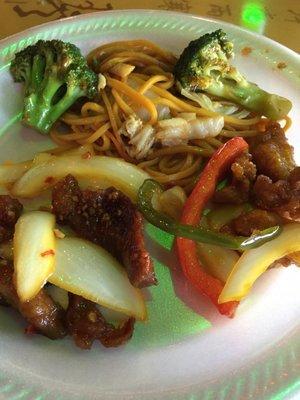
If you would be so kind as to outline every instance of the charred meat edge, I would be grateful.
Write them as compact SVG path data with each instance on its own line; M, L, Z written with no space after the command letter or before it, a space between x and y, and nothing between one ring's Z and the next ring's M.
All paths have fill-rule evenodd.
M103 247L112 254L125 266L129 279L134 286L140 288L149 286L157 283L152 262L150 256L145 247L143 232L143 224L141 215L129 198L120 191L112 187L102 190L81 190L76 179L72 175L68 175L56 184L52 192L52 200L53 212L56 216L58 222L69 225L75 232L79 236Z

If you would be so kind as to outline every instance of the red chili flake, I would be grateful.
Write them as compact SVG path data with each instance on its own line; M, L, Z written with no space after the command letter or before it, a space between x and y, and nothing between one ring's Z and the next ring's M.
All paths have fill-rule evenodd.
M54 177L50 176L46 178L44 182L47 184L51 184L54 183L55 180Z
M277 64L277 68L280 69L285 69L287 66L288 65L284 62L280 62Z
M36 333L37 333L37 331L35 327L33 327L35 326L31 324L27 326L24 331L26 335L32 335Z
M241 54L244 56L248 56L252 51L252 48L250 47L245 47L241 50Z
M43 257L50 255L55 255L55 253L53 249L48 249L50 250L47 250L41 253L40 255Z
M84 159L89 159L93 156L92 155L90 151L85 152L87 153L82 154L81 158L82 157Z

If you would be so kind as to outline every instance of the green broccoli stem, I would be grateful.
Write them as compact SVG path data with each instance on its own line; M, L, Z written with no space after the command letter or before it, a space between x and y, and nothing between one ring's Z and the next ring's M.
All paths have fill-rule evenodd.
M51 126L49 119L49 114L52 108L53 98L55 94L63 84L60 80L51 76L46 77L35 90L36 91L31 91L24 100L24 107L23 120L25 124L34 128L41 130L42 133L47 134ZM32 75L31 81L37 83L39 79L38 73ZM36 70L39 71L38 62L37 64Z
M53 105L49 111L48 116L46 123L47 127L47 132L45 133L48 133L50 129L54 122L58 120L63 113L72 106L77 99L81 97L85 94L82 89L81 89L77 87L71 87L73 88L68 88L66 93L65 94L62 99L61 99L54 105Z
M62 82L52 80L50 85L50 83L45 86L43 90L40 90L38 94L32 94L25 99L24 115L23 120L25 124L34 128L41 132L43 134L48 134L52 126L67 109L80 97L84 94L81 89L75 87L67 90L63 97L56 104L52 104L53 99L58 89L62 86Z
M256 84L249 82L237 83L228 79L224 83L220 80L213 83L205 90L213 95L231 100L243 106L247 109L263 115L272 120L278 120L286 116L292 107L292 103L287 99L278 95L269 93L261 89Z

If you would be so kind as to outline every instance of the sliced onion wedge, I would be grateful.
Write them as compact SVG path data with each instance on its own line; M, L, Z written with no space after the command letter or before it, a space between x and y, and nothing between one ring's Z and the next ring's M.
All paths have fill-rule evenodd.
M79 156L49 156L45 161L37 162L13 185L11 192L15 197L28 198L33 197L39 194L44 190L52 186L60 179L64 177L68 174L72 174L77 179L83 178L92 182L103 182L104 186L111 185L121 190L135 201L137 194L139 188L145 179L149 178L148 174L139 168L123 160L117 158L102 156L93 156L87 160Z
M41 153L37 154L34 159L22 162L17 163L5 164L0 165L0 185L12 184L13 183L23 176L25 172L29 170L33 165L38 164L51 158L51 150ZM95 153L92 144L89 144L69 149L57 154L57 156L77 156L83 158L88 158L96 154ZM58 150L54 149L53 151Z
M28 301L36 296L54 270L55 266L55 238L53 230L55 225L55 218L53 214L47 212L33 211L24 214L20 217L15 227L15 232L13 241L14 255L14 278L17 292L22 302Z
M98 304L136 318L140 320L146 320L146 311L145 302L143 297L141 291L133 287L129 281L125 271L119 263L105 250L99 246L79 238L72 237L61 239L57 239L56 248L56 267L54 272L49 279L49 282L72 293L79 295Z
M82 145L78 147L76 147L66 150L63 152L56 154L59 156L79 156L85 159L85 158L89 158L95 154L94 148L92 144L85 144L87 145Z
M0 183L3 185L9 184L13 183L23 175L32 165L32 161L24 161L26 162L16 163L14 164L0 165Z
M233 268L219 297L219 303L223 303L235 300L240 300L247 295L254 283L262 273L266 271L271 264L277 260L291 253L300 251L300 223L292 223L284 226L281 235L257 248L245 251Z

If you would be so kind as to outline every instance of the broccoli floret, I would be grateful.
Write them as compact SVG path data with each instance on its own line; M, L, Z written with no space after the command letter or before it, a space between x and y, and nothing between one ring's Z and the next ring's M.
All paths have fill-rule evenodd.
M225 32L221 30L216 31L204 35L198 39L191 42L184 50L175 66L174 73L177 85L181 89L185 89L191 92L202 91L217 97L223 98L234 102L241 105L251 111L257 112L273 120L277 120L287 115L293 104L287 99L277 95L268 93L260 88L255 84L247 81L245 77L234 67L230 63L230 59L233 55L233 43L228 40Z
M93 98L97 92L97 87L98 77L88 66L85 58L81 55L80 51L75 45L58 40L45 41L41 40L17 53L14 59L11 63L10 70L15 82L24 82L24 99L23 122L44 134L48 133L54 123L78 98L83 97Z

